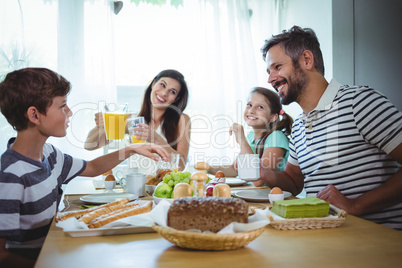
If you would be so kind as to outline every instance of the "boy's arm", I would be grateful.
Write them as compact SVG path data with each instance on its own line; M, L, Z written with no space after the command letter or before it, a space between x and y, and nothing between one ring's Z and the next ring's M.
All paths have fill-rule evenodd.
M88 161L85 170L79 176L93 177L104 173L108 171L123 161L127 158L134 154L140 154L150 158L156 161L159 161L159 156L165 161L169 160L169 155L167 151L158 145L152 144L133 144L117 151L101 156L91 161Z
M35 263L35 260L29 259L11 252L5 249L6 239L7 238L0 238L0 267L33 267Z

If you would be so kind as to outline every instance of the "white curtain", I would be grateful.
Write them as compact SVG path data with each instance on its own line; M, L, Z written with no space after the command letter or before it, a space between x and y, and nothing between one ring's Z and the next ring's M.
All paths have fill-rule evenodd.
M192 119L192 133L190 155L194 159L188 159L192 162L205 161L210 163L231 164L239 150L234 138L229 136L229 128L235 122L243 124L243 112L250 88L257 85L256 60L254 56L251 32L249 8L246 0L223 0L219 1L209 0L200 1L197 8L198 22L193 38L196 48L194 79L192 82L190 95L191 99L188 111Z
M145 4L135 5L126 0L123 9L117 16L112 13L112 0L20 0L23 12L23 23L25 27L25 45L19 36L22 32L20 11L17 1L0 1L0 47L10 51L9 47L14 41L32 51L27 66L43 66L57 71L71 81L73 87L68 102L74 113L67 136L63 138L52 138L48 140L65 152L86 159L102 154L102 150L90 152L83 149L83 143L89 130L94 126L93 114L98 110L98 101L117 102L116 83L120 86L134 86L142 88L161 70L168 68L175 68L184 74L189 85L190 95L189 103L185 111L192 118L192 133L189 160L192 163L199 161L218 162L228 164L232 163L239 149L233 137L229 137L229 127L235 122L243 124L243 113L250 89L255 86L267 86L263 62L259 49L271 32L277 32L274 25L276 0L267 1L251 0L184 0L184 5L177 8L170 8ZM3 152L9 136L16 135L0 116L2 134L0 138L0 148ZM136 111L139 107L130 107ZM4 67L0 71L7 72ZM8 131L3 130L5 124Z
M100 151L90 152L82 148L88 132L94 125L94 118L93 114L99 110L98 103L103 101L116 102L117 98L115 81L113 43L113 17L112 0L58 0L58 71L72 83L73 87L68 99L68 103L73 112L69 129L66 138L53 138L48 140L67 153L89 159L101 153Z
M1 74L24 67L45 67L53 70L61 74L72 83L72 90L68 98L68 104L73 112L69 129L66 138L49 138L50 142L67 153L87 159L99 154L99 152L90 152L83 149L83 143L89 130L94 126L93 114L98 110L98 102L104 100L115 102L117 97L115 82L113 46L113 20L111 6L113 2L108 0L21 0L19 1L0 1L0 17L1 21L0 36L0 47L8 58L17 57L15 50L19 50L18 58L22 59L22 52L25 51L26 61L17 66L10 66L6 64L5 58L0 56ZM16 135L3 116L0 117L2 132L0 140L1 151L6 150L6 143L9 138Z

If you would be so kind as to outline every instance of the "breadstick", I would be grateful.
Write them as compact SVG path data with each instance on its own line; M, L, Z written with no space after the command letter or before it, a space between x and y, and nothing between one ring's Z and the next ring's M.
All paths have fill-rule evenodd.
M91 220L91 221L98 220L105 217L115 214L122 212L120 211L131 209L132 207L139 206L139 205L140 204L132 202L134 203L129 203L119 207L113 207L110 212L107 212Z
M116 204L118 205L109 206L97 209L89 213L82 216L78 221L83 222L88 225L90 221L102 215L107 214L113 211L115 211L121 209L123 205L121 204Z
M94 210L96 208L90 208L92 209L81 210L71 211L63 213L59 213L57 217L55 218L55 222L57 222L65 220L69 218L74 217L77 219L81 218L84 215Z
M147 204L141 206L137 206L129 209L122 209L117 212L119 213L111 213L107 215L95 219L90 222L88 226L90 228L98 228L107 224L114 221L127 217L142 214L151 211L152 207L152 202L148 202Z
M89 209L82 210L70 211L63 213L59 214L55 219L56 222L68 219L68 218L75 217L78 219L79 219L86 214L88 214L98 209L102 209L103 208L112 206L117 205L121 205L125 204L129 202L129 200L128 198L124 198L126 199L119 200L112 202L96 207Z

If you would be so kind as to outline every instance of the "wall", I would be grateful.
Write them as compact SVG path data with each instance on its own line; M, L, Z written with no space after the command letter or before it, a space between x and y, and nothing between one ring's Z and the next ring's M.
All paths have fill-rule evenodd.
M332 63L332 0L248 0L249 7L253 11L251 19L251 24L253 28L253 38L256 45L255 50L257 59L261 58L261 54L259 50L264 43L263 41L275 34L279 33L283 30L288 29L295 25L311 28L315 31L320 42L325 64L325 75L328 80L333 78ZM259 86L273 88L267 84L268 75L267 77L265 62L262 60L256 63L259 64L258 70ZM297 103L293 103L284 107L284 110L295 119L302 111L300 107Z
M310 28L314 30L320 42L321 48L323 55L325 67L325 76L329 81L333 76L333 72L332 68L333 64L332 55L332 0L279 0L282 4L282 11L280 14L280 25L281 29L288 29L295 25Z
M347 84L368 85L385 94L399 110L402 110L402 93L399 78L401 73L402 51L401 47L402 35L402 22L400 15L402 8L402 1L398 0L337 0L333 2L333 22L334 72L334 76L339 82Z

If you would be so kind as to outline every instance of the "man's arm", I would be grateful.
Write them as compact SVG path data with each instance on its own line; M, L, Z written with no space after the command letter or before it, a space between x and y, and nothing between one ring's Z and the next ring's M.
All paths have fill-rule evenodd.
M353 215L360 215L377 211L402 202L402 169L398 169L400 170L392 176L382 185L354 199L347 198L338 191L333 185L329 185L318 193L317 196L321 199L329 202L335 206L344 210ZM398 161L398 163L402 164L402 143L389 154L392 158Z
M209 166L209 168L207 171L208 175L209 174L215 175L218 171L222 171L225 175L227 177L236 177L238 174L233 165L223 165L219 166Z
M285 191L291 192L293 196L298 195L302 190L304 186L304 176L301 171L299 167L291 164L288 162L284 171L274 171L269 167L267 167L262 164L260 167L260 178L271 188L278 187Z

